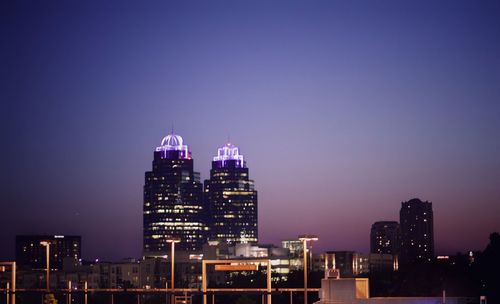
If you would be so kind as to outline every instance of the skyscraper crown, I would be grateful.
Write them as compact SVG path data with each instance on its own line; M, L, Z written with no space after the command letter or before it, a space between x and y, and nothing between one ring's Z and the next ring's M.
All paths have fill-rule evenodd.
M164 152L165 156L167 153L167 151L179 151L179 154L181 158L190 158L190 154L188 146L183 144L183 138L179 135L178 135L171 133L163 138L159 147L156 148L156 151L160 152Z
M161 146L172 146L170 147L182 146L183 144L183 140L181 136L180 135L170 134L168 135L162 139Z
M213 161L217 161L216 162L220 161L222 163L222 167L224 167L225 162L229 160L233 160L236 161L236 166L239 167L243 168L244 166L244 159L243 155L241 155L238 146L237 148L234 144L227 142L223 147L219 148L218 149L218 155L213 158Z

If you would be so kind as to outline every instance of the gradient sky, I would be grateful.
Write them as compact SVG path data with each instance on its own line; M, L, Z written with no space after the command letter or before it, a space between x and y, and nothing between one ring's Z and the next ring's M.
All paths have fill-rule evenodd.
M15 234L74 234L83 235L83 258L112 259L142 255L142 190L145 171L150 169L154 149L173 126L191 148L196 168L204 178L208 177L211 159L228 138L242 149L259 193L259 232L262 243L275 243L307 232L320 235L314 250L369 250L369 229L374 221L399 219L400 202L416 197L433 202L436 247L438 254L485 248L490 232L500 231L500 1L350 1L144 1L139 3L71 1L12 1L0 10L1 56L0 82L1 128L0 260L13 258Z

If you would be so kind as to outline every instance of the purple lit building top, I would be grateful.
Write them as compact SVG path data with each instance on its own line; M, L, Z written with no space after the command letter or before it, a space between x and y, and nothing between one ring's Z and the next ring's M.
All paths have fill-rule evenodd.
M179 135L174 134L172 133L163 138L160 146L155 149L156 152L161 152L162 158L171 158L172 154L176 156L175 158L182 159L191 159L191 153L189 150L188 146L183 144L183 138Z
M218 155L213 158L213 162L218 162L218 167L222 168L227 166L229 162L233 164L240 169L245 167L244 157L240 153L239 148L229 142L219 149L218 147Z

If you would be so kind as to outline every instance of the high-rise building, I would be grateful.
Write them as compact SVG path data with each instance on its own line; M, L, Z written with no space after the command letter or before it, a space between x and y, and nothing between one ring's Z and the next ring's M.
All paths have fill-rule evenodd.
M201 250L202 246L206 241L206 225L204 221L204 212L202 196L203 190L199 175L193 168L193 160L188 146L184 144L182 137L173 133L163 138L160 145L154 152L154 159L152 163L152 171L145 172L144 197L143 232L144 256L153 256L166 254L170 247L168 240L179 237L180 241L175 248L182 250Z
M425 201L424 202L417 198L415 198L406 202L402 202L400 213L401 241L400 260L402 264L410 263L419 260L430 260L434 255L433 215L432 206L432 202Z
M370 239L370 253L389 254L393 254L391 255L399 254L400 242L400 227L398 222L394 221L380 221L374 223L371 228Z
M41 242L45 242L49 243L50 258L49 259L51 269L62 269L64 258L69 258L80 259L81 255L81 236L48 235L18 235L16 238L16 261L20 267L21 266L29 267L33 269L42 269L46 268L46 246L41 244Z
M210 174L210 179L205 181L205 195L206 203L210 211L211 218L210 223L210 239L228 243L256 243L258 239L257 196L257 191L254 190L254 181L249 179L249 170L246 166L243 155L240 154L239 148L228 142L226 145L218 149L218 155L213 158Z

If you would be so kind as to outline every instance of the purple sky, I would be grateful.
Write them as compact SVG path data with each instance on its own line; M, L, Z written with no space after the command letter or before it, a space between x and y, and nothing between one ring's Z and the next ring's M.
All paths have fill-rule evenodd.
M229 135L245 156L259 194L259 217L260 241L275 243L307 232L320 235L315 250L354 250L368 252L370 224L380 220L399 220L400 202L416 197L433 202L436 247L438 254L485 248L489 233L500 230L500 1L336 1L187 1L126 3L70 1L12 2L0 11L1 55L0 83L2 152L1 167L0 259L13 258L15 234L82 234L84 258L115 259L142 254L142 189L145 171L150 169L154 149L173 126L191 148L197 172L208 178L211 159Z

